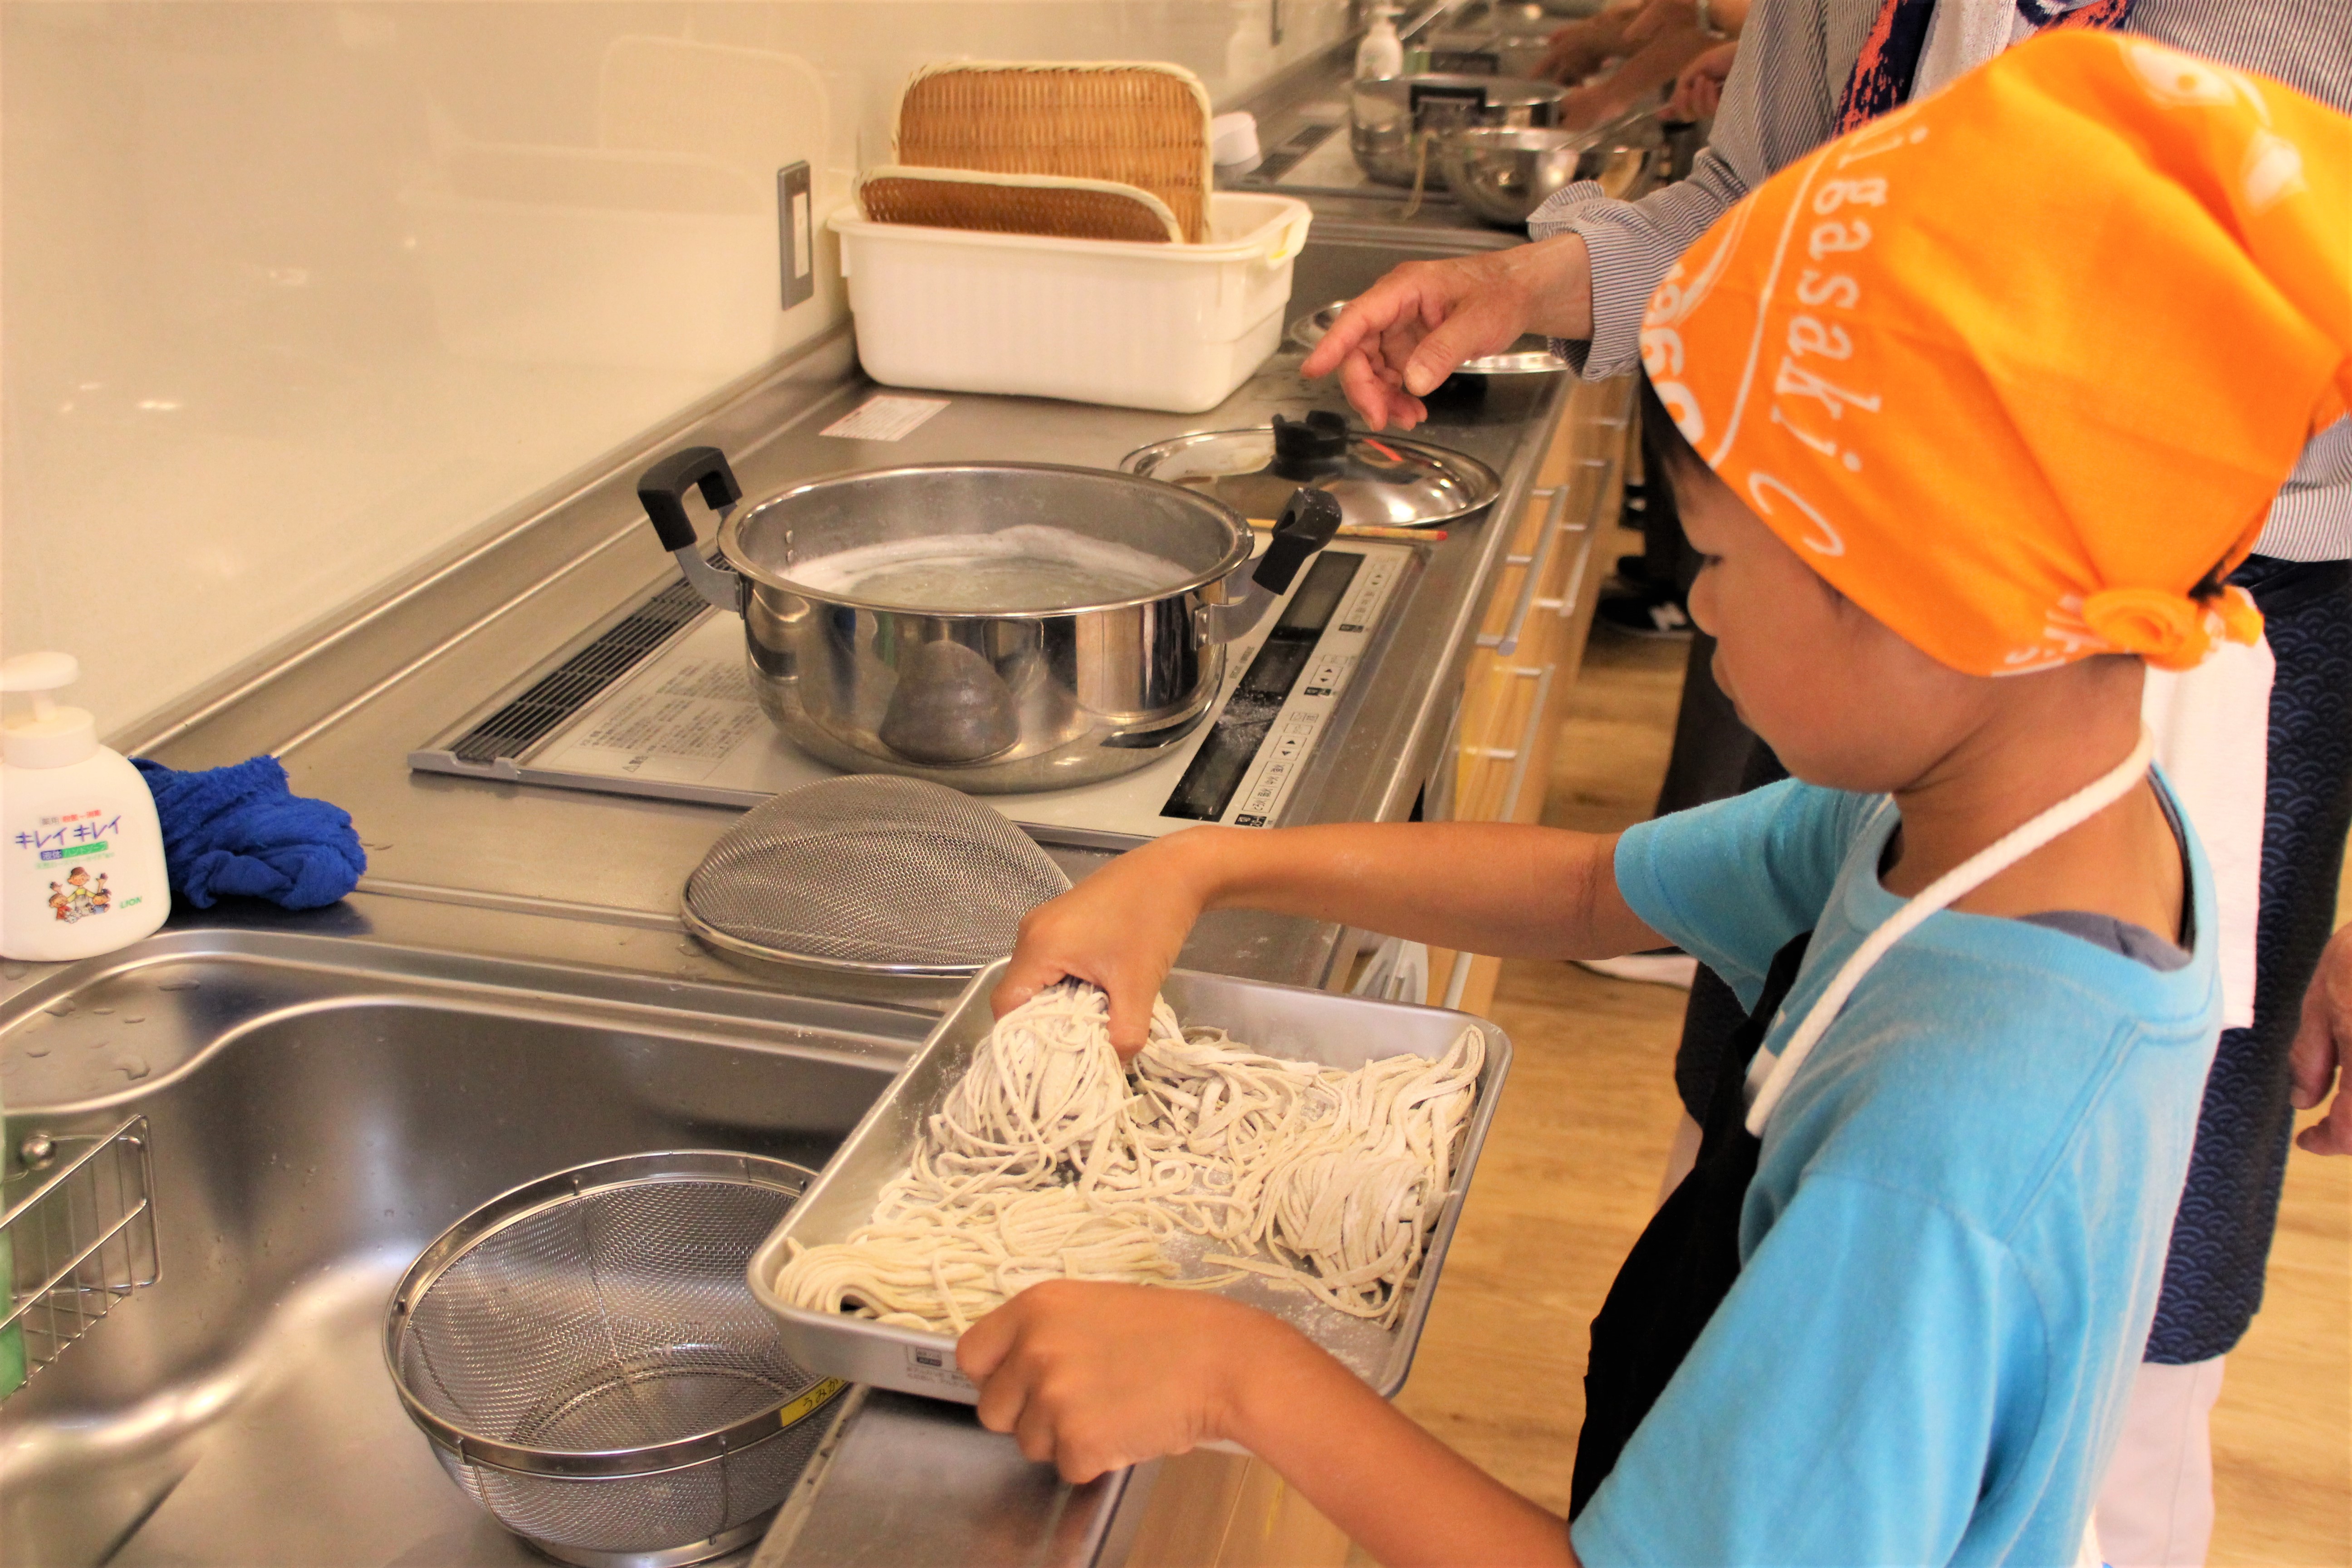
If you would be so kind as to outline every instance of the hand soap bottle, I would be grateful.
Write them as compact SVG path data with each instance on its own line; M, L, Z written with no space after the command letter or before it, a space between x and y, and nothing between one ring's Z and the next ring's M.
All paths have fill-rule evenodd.
M1404 74L1404 50L1395 26L1396 9L1382 5L1374 10L1370 25L1356 53L1354 76L1359 80L1391 79Z
M93 717L87 710L55 704L48 694L79 678L79 663L62 653L33 653L0 662L0 692L31 695L31 711L0 716L0 956L39 963L76 959L120 949L156 931L170 912L162 833L152 795L136 769L124 757L98 744Z

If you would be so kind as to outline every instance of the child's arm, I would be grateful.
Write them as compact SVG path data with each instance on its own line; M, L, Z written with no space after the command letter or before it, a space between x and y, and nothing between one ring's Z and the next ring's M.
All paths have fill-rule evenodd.
M1066 1479L1081 1483L1110 1468L1220 1439L1241 1444L1276 1469L1319 1511L1389 1568L1418 1564L1575 1564L1565 1521L1494 1480L1397 1412L1345 1367L1276 1318L1219 1297L1142 1287L1054 1281L1034 1286L971 1328L957 1347L961 1367L983 1386L978 1415L990 1429L1014 1434L1028 1458L1055 1461Z
M1032 910L994 1003L1002 1014L1065 975L1089 981L1110 994L1112 1041L1126 1052L1141 1047L1152 998L1200 913L1212 908L1244 907L1333 921L1441 946L1503 956L1562 957L1608 956L1665 944L1620 896L1613 871L1616 837L1494 823L1348 824L1270 831L1212 827L1184 831L1121 856L1069 893Z

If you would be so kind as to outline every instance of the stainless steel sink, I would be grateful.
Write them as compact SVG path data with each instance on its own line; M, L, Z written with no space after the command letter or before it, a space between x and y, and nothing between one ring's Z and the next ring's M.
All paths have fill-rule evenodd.
M194 931L54 973L0 1007L0 1068L11 1169L29 1139L106 1131L134 1112L147 1119L160 1270L0 1408L0 1536L10 1568L72 1564L505 1564L540 1562L473 1507L443 1473L398 1406L378 1350L381 1312L399 1271L447 1225L492 1194L555 1169L627 1152L688 1147L742 1149L819 1167L926 1031L930 1015L578 969L456 957L302 935Z

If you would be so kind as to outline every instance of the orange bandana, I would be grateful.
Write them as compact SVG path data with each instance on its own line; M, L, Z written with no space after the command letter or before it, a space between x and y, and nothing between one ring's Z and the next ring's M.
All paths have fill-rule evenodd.
M2200 580L2244 559L2306 440L2352 401L2352 121L2279 85L2133 37L2065 31L2027 42L1931 98L1892 112L1784 170L1732 209L1670 272L1651 303L1642 338L1643 363L1661 399L1701 456L1768 526L1837 589L1931 657L1969 674L2022 673L2098 653L2130 652L2168 670L2194 667L2221 637L2252 642L2261 619L2242 592L2192 599Z

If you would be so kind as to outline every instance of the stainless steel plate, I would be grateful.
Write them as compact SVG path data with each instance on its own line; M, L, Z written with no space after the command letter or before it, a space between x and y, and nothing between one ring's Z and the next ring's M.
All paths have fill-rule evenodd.
M1423 1272L1395 1328L1350 1318L1259 1279L1224 1287L1221 1293L1276 1313L1300 1329L1388 1398L1403 1385L1511 1059L1510 1041L1496 1025L1464 1014L1178 970L1168 977L1161 993L1187 1026L1217 1026L1263 1053L1350 1068L1402 1052L1440 1057L1466 1025L1485 1035L1486 1060L1454 1184L1427 1245ZM753 1293L777 1316L785 1350L802 1366L817 1373L945 1400L974 1403L978 1390L956 1370L953 1337L790 1307L771 1289L793 1239L809 1246L841 1241L870 1218L882 1186L903 1171L924 1123L967 1067L993 1022L988 998L1004 969L1002 961L982 973L752 1258L748 1271Z
M1455 368L1454 374L1496 375L1549 374L1570 370L1570 363L1549 350L1548 338L1530 333L1518 340L1508 351L1468 360ZM1288 337L1295 345L1311 351L1323 338L1349 301L1335 301L1293 321L1288 328Z

